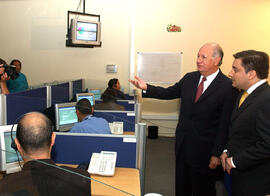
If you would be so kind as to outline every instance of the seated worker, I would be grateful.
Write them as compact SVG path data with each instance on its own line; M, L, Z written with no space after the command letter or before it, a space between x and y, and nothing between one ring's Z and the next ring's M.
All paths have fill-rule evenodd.
M106 89L104 93L103 93L101 97L102 101L102 103L99 103L94 105L94 109L101 110L117 110L124 111L125 109L125 107L116 103L116 92L111 89Z
M28 89L28 83L26 77L22 72L21 74L21 62L19 60L15 59L11 61L10 65L15 65L16 67L16 71L19 75L16 79L12 80L8 80L7 82L7 86L10 93L23 91Z
M2 59L0 57L0 83L1 93L4 94L9 94L9 91L7 87L6 81L9 79L6 73L5 72L5 68L2 66L6 65L6 62Z
M21 172L10 174L0 180L0 195L32 195L39 196L60 195L64 196L83 195L91 195L91 185L89 177L89 173L81 169L62 166L57 168L55 164L51 159L51 152L56 136L52 129L50 120L44 115L38 112L31 112L23 116L19 122L17 127L15 143L18 150L24 161L24 164Z
M106 89L110 89L114 91L115 91L116 97L115 95L116 99L126 99L126 97L122 91L120 91L120 83L118 79L116 78L112 79L110 79L108 83L108 88Z
M111 133L108 122L104 119L102 118L92 117L93 109L88 99L82 98L84 99L79 100L77 104L76 105L76 111L77 117L79 122L74 125L71 129L70 132L75 133L88 133L107 134L111 134Z

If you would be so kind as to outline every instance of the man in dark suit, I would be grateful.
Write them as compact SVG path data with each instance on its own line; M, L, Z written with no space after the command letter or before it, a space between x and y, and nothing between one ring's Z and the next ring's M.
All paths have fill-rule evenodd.
M209 43L202 46L198 52L197 63L197 67L198 71L194 72L188 73L176 84L167 88L157 87L147 84L139 77L135 77L136 80L130 80L130 82L140 89L144 90L143 97L150 97L160 99L170 99L181 98L181 104L179 120L176 130L176 184L176 195L181 196L211 196L215 195L215 179L211 177L217 167L220 163L219 157L221 154L226 140L228 127L234 99L234 91L231 85L231 80L218 69L222 62L223 52L220 46L215 43Z
M231 119L231 123L229 133L228 143L221 157L223 168L232 175L232 194L235 196L263 196L269 193L270 183L270 107L270 88L266 80L268 76L269 64L269 58L266 53L252 50L237 52L234 56L235 59L232 66L232 69L229 74L232 79L232 85L242 90L243 90L238 99L234 108Z

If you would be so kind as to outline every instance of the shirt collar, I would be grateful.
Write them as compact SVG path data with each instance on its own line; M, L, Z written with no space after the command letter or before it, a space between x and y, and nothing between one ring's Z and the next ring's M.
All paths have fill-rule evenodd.
M206 82L210 84L215 78L218 74L219 72L219 68L217 71L210 75L206 77ZM201 75L199 83L201 82L203 77L205 76Z
M247 93L250 94L257 88L261 85L266 82L266 79L262 79L264 80L261 80L256 83L250 87L248 88Z

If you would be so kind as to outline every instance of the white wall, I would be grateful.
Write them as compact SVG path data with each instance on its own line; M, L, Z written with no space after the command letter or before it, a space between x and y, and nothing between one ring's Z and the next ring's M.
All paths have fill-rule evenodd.
M34 85L50 81L82 78L86 78L86 87L93 88L105 88L109 79L114 77L119 78L123 86L127 91L128 81L129 66L130 12L131 7L130 1L122 0L106 1L108 0L90 0L86 1L86 13L101 15L102 29L102 48L73 48L65 46L65 39L67 31L67 10L76 11L79 0L18 0L10 0L8 1L0 1L1 32L0 41L1 45L0 50L0 57L9 62L14 58L21 59L23 64L22 72L26 74L30 85ZM118 74L106 74L105 69L107 64L118 64Z

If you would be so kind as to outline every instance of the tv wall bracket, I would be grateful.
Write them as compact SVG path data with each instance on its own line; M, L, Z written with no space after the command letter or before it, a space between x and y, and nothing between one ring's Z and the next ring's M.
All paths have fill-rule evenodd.
M72 43L71 34L70 21L72 14L73 16L77 16L92 17L97 18L97 21L100 22L100 15L97 15L85 13L85 3L84 1L83 12L83 13L80 12L68 11L67 16L67 28L66 43L66 47L77 47L86 48L101 47L102 42L101 41L100 45L90 45L78 44L74 44Z

